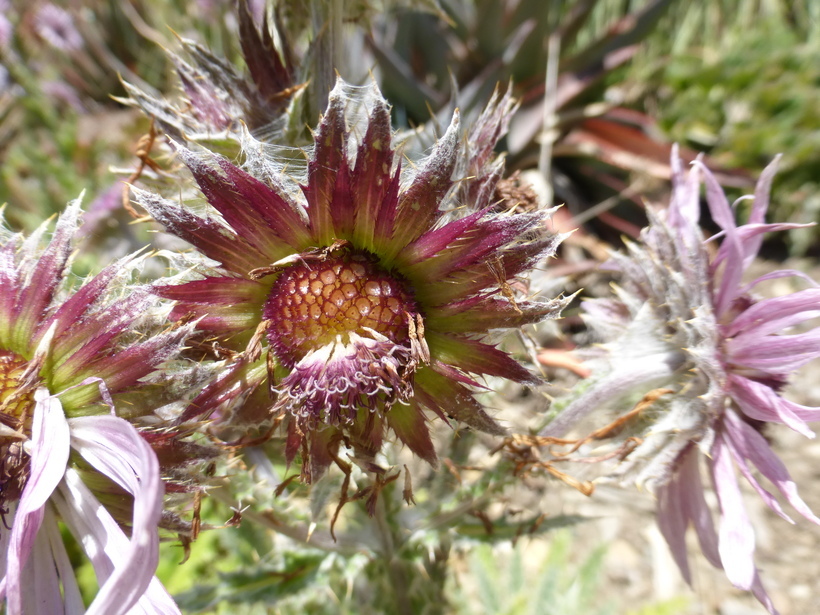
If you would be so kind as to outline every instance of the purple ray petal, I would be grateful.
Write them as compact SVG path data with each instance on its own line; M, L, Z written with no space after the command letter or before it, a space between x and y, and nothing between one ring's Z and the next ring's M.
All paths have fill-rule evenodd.
M126 615L133 608L146 613L178 614L179 610L152 574L157 562L148 552L159 552L155 526L152 536L145 536L136 523L130 540L73 469L66 471L65 480L55 494L54 502L63 520L74 536L78 537L95 570L101 589L85 615Z
M770 448L765 438L753 428L730 411L727 415L727 424L730 428L727 432L732 442L740 454L751 461L764 476L776 486L791 505L803 516L814 523L820 525L820 521L798 495L796 484L792 481L784 464Z
M722 564L729 580L736 586L745 590L751 589L756 573L754 558L755 542L753 529L747 515L734 471L732 467L731 454L723 439L724 434L718 431L713 442L711 467L713 479L721 510L719 529L719 550Z
M717 256L716 263L722 263L724 267L719 284L715 291L714 305L716 313L720 316L726 311L736 295L740 280L745 269L743 248L737 230L734 213L728 202L722 189L716 178L701 162L695 162L701 169L704 179L706 191L706 199L713 219L721 228L725 234Z
M45 514L44 508L63 476L69 456L69 426L66 421L60 401L43 388L35 390L35 405L32 421L32 438L28 452L30 456L30 474L17 506L9 540L8 557L6 572L6 588L9 613L20 613L22 608L21 574Z
M8 558L9 536L9 532L4 530L0 534L0 601L4 601L6 596L7 578L6 571ZM5 505L7 506L6 517L13 519L16 512L16 502L9 502Z
M761 224L765 222L765 217L769 203L769 198L772 182L778 167L781 155L777 155L766 167L761 174L755 187L754 195L754 199L749 217L749 224ZM744 242L745 254L747 258L752 257L757 254L762 243L762 236L759 236L747 242Z
M678 145L674 144L672 148L671 157L672 180L673 188L672 197L669 207L670 222L674 228L687 230L698 224L700 216L700 208L699 189L700 185L699 166L695 164L688 174L684 173L679 153Z
M767 233L810 227L814 224L781 223L775 224L748 224L741 226L736 229L736 233L738 241L746 253L741 270L745 271L756 256L762 236ZM713 270L717 270L719 265L729 256L729 252L723 249L721 249L716 256L712 264ZM708 239L706 243L714 241L726 235L724 232L720 232ZM748 246L757 245L753 253Z
M811 422L820 421L820 407L812 407L806 406L792 402L777 395L776 400L779 405L787 409L803 421Z
M660 488L657 495L658 501L657 522L660 530L670 548L671 553L684 579L688 584L692 583L685 538L688 522L685 512L685 500L692 492L691 486L683 482L680 476L676 475L666 484Z
M759 236L767 233L813 227L815 223L780 223L752 224L748 223L736 228L737 236L742 240L745 246L747 240L755 239ZM706 243L712 243L726 236L725 232L721 231L707 238ZM745 261L745 267L754 258L755 253ZM716 262L720 262L726 255L721 253L717 258Z
M712 217L716 224L726 233L727 237L735 233L737 227L735 219L735 215L719 183L712 173L705 165L699 160L694 163L699 169L703 176L706 192L707 203Z
M122 418L107 415L70 418L72 446L93 466L135 497L135 509L139 507L140 497L146 498L144 503L146 514L155 508L160 509L155 500L162 500L162 484L159 478L157 462L153 451L132 425Z
M136 603L146 590L153 577L159 557L157 527L162 509L164 488L159 473L159 465L153 450L130 423L116 416L94 416L71 419L72 445L94 468L110 478L134 496L131 540L119 545L114 550L106 543L106 554L113 563L110 577L106 575L93 605L98 613L124 612ZM79 495L86 489L79 478L72 482L66 475L66 483L73 494ZM105 523L94 529L97 539L106 533L111 540L111 528ZM92 500L91 506L100 504L88 493ZM78 502L82 506L87 506L88 502ZM122 543L118 535L114 541Z
M729 391L732 397L746 415L754 419L769 422L783 423L799 433L809 438L814 438L814 432L809 429L803 418L792 410L792 406L779 396L769 387L760 383L733 374L729 374Z
M820 284L819 284L806 274L798 270L787 269L776 271L762 275L740 289L738 294L741 295L747 294L758 284L765 281L787 277L798 277L809 283L812 286L816 288L820 288Z
M790 373L802 365L820 356L820 328L806 333L776 336L772 335L761 336L745 333L727 341L727 351L733 362L744 366L770 370L776 373Z
M762 582L759 575L756 570L756 572L751 591L760 603L766 608L770 615L781 615L775 607L770 597L763 586Z
M718 535L715 529L711 513L705 499L705 491L701 480L699 466L699 455L694 446L679 464L679 481L681 485L686 486L686 490L681 492L681 498L687 510L687 516L695 528L703 554L712 565L718 568L722 567L720 560Z
M53 525L56 532L56 520L52 517L45 521L41 530L34 539L30 556L22 572L21 592L22 596L22 607L18 612L10 599L9 603L8 615L57 615L71 612L64 610L59 580L49 537L50 532L47 525Z
M56 517L51 506L47 506L45 518L41 531L49 540L54 565L61 582L63 591L63 600L66 615L83 612L84 606L73 568L66 550L62 535L58 526Z
M733 433L734 428L729 425L731 421L727 420L726 435L724 439L740 472L758 494L767 506L779 516L789 523L793 524L794 522L783 510L779 503L773 495L761 485L754 475L746 462L746 454L742 447L737 444L738 434ZM733 414L730 410L727 414Z
M744 331L754 330L756 335L766 335L777 332L806 320L820 316L820 288L801 290L785 296L764 299L756 303L737 316L728 327L725 333L726 337L734 337Z

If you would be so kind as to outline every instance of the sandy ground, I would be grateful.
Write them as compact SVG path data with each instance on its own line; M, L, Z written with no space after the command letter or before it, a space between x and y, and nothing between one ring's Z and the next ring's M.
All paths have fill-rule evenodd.
M577 550L589 551L601 543L608 545L600 591L601 598L610 598L622 605L622 613L643 604L658 602L681 596L689 602L688 608L680 612L695 615L762 615L767 612L752 596L733 587L726 579L722 571L712 568L700 552L695 535L690 530L689 541L690 564L693 572L693 588L684 582L654 521L654 499L645 494L603 486L590 499L578 494L561 493L559 512L584 515L593 519L576 529ZM765 585L782 615L814 615L820 612L820 528L787 509L796 524L791 525L770 511L745 482L742 489L746 497L745 503L756 532L757 544L757 562ZM816 511L820 510L820 445L786 430L778 430L772 437L774 448L790 469L805 501Z

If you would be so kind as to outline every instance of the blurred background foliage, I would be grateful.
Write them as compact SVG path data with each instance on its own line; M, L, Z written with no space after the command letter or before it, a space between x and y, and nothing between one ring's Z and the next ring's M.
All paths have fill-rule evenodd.
M811 0L548 0L311 0L283 0L275 6L302 63L302 76L319 84L330 68L319 63L318 46L346 41L338 68L347 79L376 79L392 106L396 128L437 127L459 106L466 115L479 112L498 84L510 84L521 106L503 146L510 152L508 170L541 170L555 202L566 202L569 215L600 237L616 241L619 233L634 234L643 222L641 193L662 203L671 142L681 142L690 158L705 151L725 185L745 188L776 153L784 153L771 211L776 219L814 223L820 211L820 4ZM180 546L165 543L159 575L188 611L212 613L365 613L363 603L390 613L396 578L408 580L408 591L428 606L408 612L439 612L449 604L455 613L603 613L666 614L686 609L684 600L607 609L594 601L605 546L584 559L571 555L575 530L551 530L577 521L559 518L538 527L550 537L547 543L531 539L510 542L533 520L516 525L500 514L491 519L492 536L483 518L465 514L485 509L488 495L508 488L511 474L496 467L478 480L458 486L447 472L415 487L420 505L393 517L397 569L385 569L378 556L385 544L347 549L328 541L325 549L309 547L291 537L313 531L307 518L253 485L231 486L231 497L208 499L202 516L217 526L234 516L228 504L244 488L246 502L280 516L290 533L261 514L254 522L202 533L184 566ZM121 208L121 182L137 167L136 143L148 129L148 120L111 97L125 95L120 79L174 97L179 89L164 48L175 48L177 36L191 38L243 69L231 0L65 0L61 2L0 0L0 198L12 227L30 230L85 190L89 247L105 257L147 244L146 228L135 228ZM817 228L792 232L788 250L818 256ZM304 106L304 123L316 122L317 103ZM265 6L262 0L248 3L259 21ZM443 520L415 533L421 518ZM445 522L454 511L462 511L460 522ZM437 579L421 588L411 579ZM329 484L327 494L337 494L338 484ZM399 489L385 501L399 502ZM363 528L346 527L358 536Z
M785 153L773 214L780 219L812 222L820 209L817 193L818 110L814 100L820 74L820 6L809 0L730 0L679 3L668 0L315 0L310 3L280 0L276 8L303 67L301 76L317 85L334 70L317 62L323 36L341 48L338 70L353 83L374 75L392 105L396 127L420 126L436 116L441 124L457 104L466 114L480 110L498 84L511 84L521 105L504 146L510 153L510 169L542 168L555 199L604 238L617 241L619 233L634 234L643 223L639 193L661 198L668 173L669 144L676 140L686 147L684 158L705 151L722 172L722 183L742 190L776 152ZM136 166L133 155L138 138L147 131L147 120L111 99L124 94L120 78L150 90L172 94L179 88L164 48L176 49L178 36L193 39L242 68L232 0L171 1L64 0L60 2L0 0L5 27L0 23L0 195L15 205L6 213L14 225L30 229L84 189L90 204ZM789 234L792 253L812 251L818 230L802 230ZM303 121L309 126L320 112L321 100L307 109ZM551 77L547 75L549 36L556 59ZM264 0L249 3L258 20L264 12ZM328 16L335 8L341 13L336 32Z
M653 37L637 59L629 78L635 85L634 96L655 119L667 138L711 154L723 167L742 168L755 175L778 153L784 154L775 183L772 217L799 222L816 222L820 217L820 111L816 103L820 79L820 4L811 2L743 2L708 3L685 12L679 20L680 30L667 43L669 55L652 55ZM819 255L817 228L795 230L789 234L791 253Z

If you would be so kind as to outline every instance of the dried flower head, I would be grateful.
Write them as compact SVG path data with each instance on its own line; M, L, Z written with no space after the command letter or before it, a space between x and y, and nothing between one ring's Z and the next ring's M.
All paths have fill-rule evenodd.
M597 379L546 428L544 435L559 435L585 416L661 386L675 394L661 397L621 438L632 437L637 444L612 474L649 486L657 493L659 525L686 580L690 579L684 535L690 522L695 527L704 553L713 565L723 568L734 585L752 592L772 613L776 612L761 583L754 561L754 533L741 501L735 466L776 513L790 521L772 494L765 490L752 472L752 465L776 487L798 512L816 524L818 520L798 495L796 485L759 430L767 423L782 423L809 437L815 437L805 422L820 419L820 410L795 404L778 393L797 368L820 356L820 336L817 328L800 334L788 330L816 317L820 291L810 279L811 288L768 300L757 297L751 291L762 281L788 276L806 277L798 272L780 270L743 284L742 276L758 252L765 232L794 228L800 225L764 223L776 161L763 172L755 190L748 223L737 226L735 215L716 179L698 160L686 175L675 152L672 159L673 197L667 212L648 210L650 225L641 234L641 243L628 245L628 253L613 255L621 276L616 299L596 299L585 304L586 320L607 342L608 358L600 363ZM720 506L720 521L716 532L705 500L699 467L702 458L708 465ZM701 181L712 218L723 230L706 242L699 227ZM710 252L708 243L720 239L718 250Z
M452 177L458 164L460 135L457 115L431 155L406 171L393 148L389 107L374 86L356 91L364 102L351 100L352 87L338 81L316 135L304 185L287 184L285 175L255 147L247 147L247 167L256 170L257 178L212 153L178 150L206 197L221 216L205 217L146 192L137 192L138 200L167 230L188 241L220 266L203 271L202 278L178 285L156 286L157 294L177 301L173 316L197 319L207 341L220 353L233 355L223 376L198 397L184 418L218 411L224 435L243 435L229 425L263 429L272 422L283 422L287 436L286 455L290 463L301 450L303 479L316 480L334 460L343 441L361 461L372 464L388 428L415 453L433 464L436 459L424 409L445 421L452 419L493 434L503 431L474 397L475 375L498 376L522 382L538 382L522 365L483 339L489 330L520 326L558 315L564 301L538 302L515 299L508 282L551 253L560 239L547 231L545 213L494 215L490 199L501 170L498 165L471 164L483 173L473 179L477 199L469 203L453 201L459 189ZM481 118L485 122L503 122L511 106L505 97ZM497 131L483 125L484 134L497 136Z
M12 233L0 224L0 488L0 597L5 598L8 614L30 613L85 612L56 520L61 519L85 550L99 579L100 590L88 613L127 613L133 608L171 613L179 611L154 575L158 557L158 526L163 507L163 486L157 456L133 423L151 411L131 404L125 418L117 417L118 401L180 350L190 326L150 337L141 337L134 328L157 301L146 289L127 287L130 272L141 260L132 256L112 264L74 291L69 272L72 239L81 213L77 200L60 215L49 243L42 245L47 223L30 237ZM120 525L131 527L128 536Z

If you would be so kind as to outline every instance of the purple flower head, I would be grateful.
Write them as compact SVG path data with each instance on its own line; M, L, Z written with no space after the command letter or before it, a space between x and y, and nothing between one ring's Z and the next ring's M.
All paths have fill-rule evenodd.
M194 41L182 39L181 43L189 62L176 54L170 55L180 80L185 99L179 107L144 92L130 84L124 84L131 98L123 102L140 107L146 114L157 119L165 133L177 140L205 140L217 136L237 137L243 131L243 124L255 134L272 130L284 114L294 92L294 63L280 28L265 16L258 27L252 13L258 10L258 6L249 6L247 0L241 0L237 6L240 44L249 75L242 75L226 60L218 57ZM285 48L280 55L274 42L274 32Z
M608 358L600 363L597 378L548 425L543 434L557 436L594 411L623 404L661 386L674 392L653 404L653 415L622 435L635 437L638 443L612 474L652 487L658 496L658 522L685 579L690 580L684 535L690 523L695 527L704 555L738 587L751 591L772 613L776 612L760 581L754 561L754 533L742 503L736 471L745 477L773 511L790 521L774 496L759 483L751 467L769 480L799 513L816 524L818 520L798 495L796 486L760 431L760 426L771 422L785 424L808 437L815 437L805 422L820 419L820 411L785 400L779 392L795 369L820 356L820 330L796 333L789 330L820 315L820 289L809 279L810 288L777 298L760 299L751 292L761 281L788 276L806 277L799 272L780 270L744 284L742 277L759 250L764 233L800 226L764 223L776 161L765 169L754 192L748 223L737 226L734 211L713 175L698 160L686 175L675 150L672 160L674 193L667 211L648 210L650 225L642 232L640 244L629 245L627 254L613 255L621 276L616 298L587 301L585 321L607 341ZM705 498L700 474L701 459L708 466L718 499L721 514L716 532ZM706 204L722 232L705 242L699 226L701 183L705 184ZM720 241L715 252L708 243Z
M301 452L303 480L315 481L336 458L343 442L366 464L372 464L388 430L420 457L434 464L437 457L426 425L432 416L496 434L504 432L473 396L480 376L498 376L522 382L538 382L526 369L485 339L488 331L523 325L557 315L565 302L516 301L508 282L551 253L560 239L547 231L545 214L492 214L492 188L485 185L500 178L500 166L461 160L458 115L428 158L404 166L394 150L389 107L375 87L354 89L339 80L331 95L329 106L315 134L315 143L302 184L292 183L256 147L247 147L247 166L255 176L212 154L179 148L178 155L188 165L203 194L220 216L204 216L146 192L137 192L138 200L167 230L188 241L219 266L201 270L201 278L178 285L156 286L157 294L178 301L172 316L197 319L205 341L229 359L224 375L195 400L184 419L215 412L222 418L216 427L225 438L247 438L248 429L260 435L280 423L286 435L286 456L289 463ZM474 202L460 202L453 171L459 166L478 169ZM508 98L493 101L495 112L483 115L483 121L503 122L511 106Z
M35 18L35 28L38 35L50 45L58 50L67 52L76 51L84 45L83 37L77 29L72 14L60 7L50 3L42 6L38 11Z
M11 43L13 32L13 27L11 22L7 16L10 12L10 8L9 3L5 0L0 0L0 49L6 50ZM2 85L2 81L0 81L0 85Z
M154 612L179 612L154 575L158 557L158 526L163 506L163 488L157 456L132 422L140 419L138 407L129 406L129 421L116 415L116 403L179 351L191 328L184 327L151 337L137 334L155 300L143 289L128 287L128 278L141 259L132 256L112 264L74 291L71 287L69 270L72 238L80 221L79 201L75 201L60 215L50 241L43 241L47 223L27 239L0 226L0 494L0 593L10 614L26 613L85 612L56 520L61 520L84 548L93 565L100 584L100 592L88 609L89 613L127 613L132 607ZM130 526L130 536L122 531L120 524ZM116 503L111 512L101 502Z

